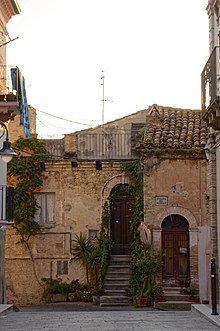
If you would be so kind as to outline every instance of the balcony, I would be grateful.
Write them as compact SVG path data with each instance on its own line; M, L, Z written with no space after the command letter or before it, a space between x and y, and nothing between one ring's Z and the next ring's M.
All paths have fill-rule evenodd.
M9 187L2 185L0 185L0 226L3 225L11 224L13 222L14 214L14 187L9 186Z
M220 47L218 46L213 49L213 50L202 72L201 77L201 90L202 96L201 94L202 110L202 118L206 120L209 126L216 130L220 130Z
M19 110L18 89L18 76L19 78L18 72L18 68L15 66L0 65L0 120L4 122L5 122L14 117L14 115L19 114Z

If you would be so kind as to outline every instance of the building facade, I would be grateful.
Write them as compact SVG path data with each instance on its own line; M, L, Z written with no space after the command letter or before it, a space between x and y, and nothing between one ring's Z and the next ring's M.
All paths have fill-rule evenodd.
M7 40L9 36L6 25L11 18L15 15L20 14L20 9L18 4L16 0L2 0L0 4L0 121L6 122L15 116L15 114L18 110L18 100L13 97L11 101L8 98L8 102L5 102L7 97L12 90L8 89L9 85L7 84L9 83L6 62L6 48L4 45ZM0 303L6 303L5 277L4 259L5 241L5 226L1 226L0 229ZM0 221L5 221L6 215L5 205L6 171L6 165L1 159L0 161ZM0 140L0 148L2 148L2 143L5 139L5 134L2 134Z
M103 206L111 200L110 216L109 221L111 238L115 243L111 254L128 254L130 250L129 220L132 212L130 195L115 196L113 200L111 194L117 186L129 184L129 176L121 170L121 163L125 161L139 160L142 164L144 183L144 223L151 229L153 249L163 250L165 268L160 280L164 286L193 286L200 289L201 300L207 300L209 293L207 282L208 273L206 260L209 260L209 219L207 213L206 176L207 164L202 146L206 143L206 125L201 122L199 111L175 109L154 105L148 109L143 110L107 124L104 126L67 135L60 141L47 141L46 145L53 159L45 163L45 179L42 191L34 193L40 206L35 219L43 228L30 242L31 254L24 246L16 244L18 240L13 229L7 229L6 254L7 294L9 302L20 304L36 303L40 301L43 291L42 278L60 278L68 282L74 279L86 280L85 270L73 259L72 248L74 236L82 232L91 238L100 228ZM144 135L144 139L137 149L138 140Z
M210 244L211 250L211 257L215 258L217 265L218 279L220 274L220 259L219 261L220 253L220 176L218 170L220 167L220 109L220 83L219 76L220 78L219 55L220 45L219 41L220 23L220 0L208 0L207 12L209 21L209 46L210 56L206 63L201 75L202 81L202 118L207 121L209 129L208 141L209 155L208 181L209 191L209 206L210 220L211 240ZM220 291L218 281L218 300Z

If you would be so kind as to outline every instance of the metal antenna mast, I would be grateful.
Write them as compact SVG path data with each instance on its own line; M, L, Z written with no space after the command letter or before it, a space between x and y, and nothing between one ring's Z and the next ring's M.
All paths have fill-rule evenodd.
M102 128L104 125L104 116L105 100L105 96L104 91L105 93L104 87L105 89L104 84L105 79L104 72L105 71L102 71L102 75L101 80L102 78L102 85L101 83L102 87Z

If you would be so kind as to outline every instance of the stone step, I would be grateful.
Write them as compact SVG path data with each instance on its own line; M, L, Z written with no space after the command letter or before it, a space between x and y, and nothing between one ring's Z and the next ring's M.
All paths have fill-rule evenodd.
M130 297L119 295L121 296L113 296L105 295L100 297L100 306L104 306L110 305L108 306L117 305L129 305L131 304L129 298Z
M128 272L124 270L120 271L122 272L114 271L108 271L107 273L107 277L110 278L128 278L129 280L130 276L130 271Z
M120 278L122 279L116 278L110 278L106 277L105 281L105 285L116 286L126 286L124 287L128 286L129 282L129 278L122 278L124 279Z
M125 291L129 284L130 276L130 265L131 255L111 255L110 260L110 264L106 276L104 285L104 289L105 295L100 297L100 306L113 306L130 305L129 297L125 296Z
M166 299L166 301L189 301L189 295L175 294L164 294L164 296Z
M156 309L165 310L191 310L191 303L187 301L167 301L165 302L156 302L154 305L154 306Z
M131 255L111 255L110 257L110 261L126 261L130 262L131 260Z
M110 265L115 265L119 264L124 265L130 265L131 257L130 255L111 255L110 260Z
M111 272L117 273L117 272L119 273L123 272L121 273L126 273L130 274L130 266L128 265L124 265L124 266L120 264L121 265L109 265L108 270L108 272L112 273Z
M104 307L105 306L112 306L110 307L119 306L131 306L132 304L130 302L126 303L122 302L124 303L117 302L119 303L115 302L110 302L108 303L100 303L100 306Z
M129 286L119 285L121 284L117 284L113 285L111 284L109 285L104 285L104 290L105 292L108 291L122 290L125 291L125 289Z
M165 293L171 293L180 294L180 289L182 288L178 287L163 287L164 294Z
M110 296L125 296L125 290L123 289L116 289L112 290L112 289L110 290L106 289L105 291L105 295Z

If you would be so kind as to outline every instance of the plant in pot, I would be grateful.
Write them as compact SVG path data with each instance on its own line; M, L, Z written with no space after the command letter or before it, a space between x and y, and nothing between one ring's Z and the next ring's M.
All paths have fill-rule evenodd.
M154 285L152 289L152 297L154 298L154 302L162 302L166 301L166 299L164 295L163 287L162 286L157 284L158 285Z
M129 289L133 297L133 301L136 306L153 305L153 281L155 276L161 271L162 263L161 252L153 251L150 245L144 243L137 239L134 242L132 246L131 274L130 282L129 285Z
M181 288L180 290L180 294L188 295L189 296L188 299L191 303L192 302L199 303L200 302L199 291L198 289L192 286L190 286L186 288Z

